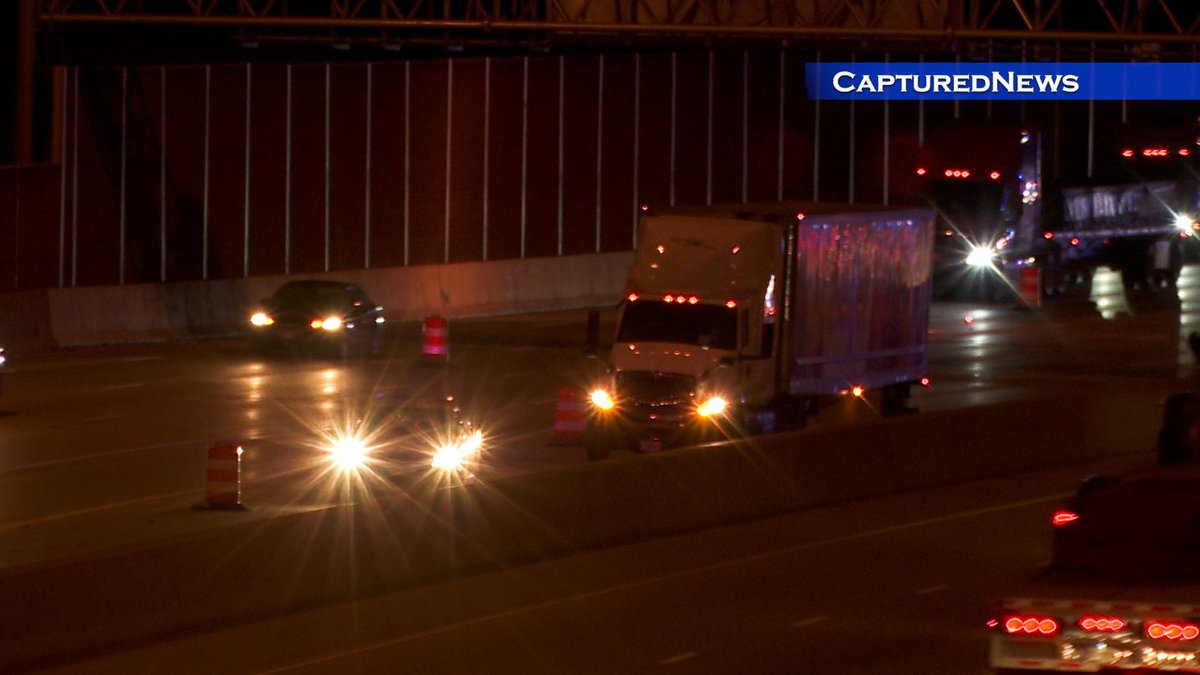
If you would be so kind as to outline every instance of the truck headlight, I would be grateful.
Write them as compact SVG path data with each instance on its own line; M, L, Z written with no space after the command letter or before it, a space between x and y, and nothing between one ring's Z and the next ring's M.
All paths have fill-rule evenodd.
M601 410L605 411L610 410L615 406L615 402L610 394L606 390L597 388L591 392L590 397L592 405Z
M711 417L723 413L728 406L728 402L719 396L712 396L701 403L697 408L697 413L703 417Z
M985 267L991 265L994 254L991 248L987 247L983 247L973 246L968 254L966 258L966 265L974 267Z
M483 449L483 439L481 431L477 430L470 435L453 442L438 446L432 458L431 465L435 468L450 471L460 470L467 464L475 460Z

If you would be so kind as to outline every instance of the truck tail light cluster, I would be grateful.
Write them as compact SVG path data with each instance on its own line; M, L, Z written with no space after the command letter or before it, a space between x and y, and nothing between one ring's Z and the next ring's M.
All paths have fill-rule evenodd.
M1059 622L1054 618L1046 616L1020 615L1011 615L1004 618L1002 622L1003 629L1009 634L1018 635L1041 636L1053 636L1060 630Z
M1191 641L1200 638L1200 626L1186 621L1164 621L1156 620L1148 622L1145 627L1146 635L1152 639L1158 640L1181 641Z
M1113 616L1087 615L1079 619L1078 624L1081 629L1090 632L1097 632L1114 633L1123 631L1128 626L1127 622L1122 618Z
M683 304L685 303L694 305L699 303L699 297L694 295L690 296L682 295L667 294L663 296L663 301L669 303Z

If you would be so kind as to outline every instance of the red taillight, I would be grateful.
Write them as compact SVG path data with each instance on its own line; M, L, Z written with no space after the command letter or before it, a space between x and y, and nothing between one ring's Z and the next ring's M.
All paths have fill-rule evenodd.
M1182 641L1191 641L1200 638L1200 626L1192 623L1181 621L1149 621L1145 627L1146 635L1152 639L1159 640Z
M630 293L627 297L628 301L633 302L638 300L639 296L637 293Z
M1148 157L1164 157L1169 154L1166 148L1147 148L1142 150L1142 155Z
M725 306L728 308L732 309L736 308L737 304L735 300L730 299L726 301Z
M922 167L916 169L916 173L917 175L922 176L926 174L926 169Z
M1057 527L1073 523L1079 520L1079 515L1075 512L1064 510L1059 510L1054 513L1052 517L1052 524Z
M1073 246L1078 246L1081 242L1082 241L1078 238L1072 238L1070 241L1070 245Z
M1121 155L1127 158L1129 158L1133 157L1134 153L1132 149L1124 149L1121 153Z
M1000 176L1001 176L1000 172L996 171L992 171L989 175L992 180L999 180Z
M1053 233L1049 231L1045 231L1044 233L1043 231L1043 238L1047 240L1049 240L1053 238Z
M668 303L674 302L674 296L670 294L668 294L663 296L663 300Z
M1189 156L1190 152L1188 148L1180 148L1177 153L1181 156Z
M1121 632L1127 627L1127 623L1123 618L1111 616L1088 615L1081 618L1078 622L1079 627L1084 630L1090 632Z
M687 300L689 304L693 305L698 304L699 301L697 296L690 296Z
M1003 624L1005 631L1010 634L1019 635L1048 636L1056 634L1059 629L1059 624L1056 619L1044 616L1013 615L1005 618Z
M931 379L927 376L921 378L919 382L920 382L921 386L926 387L931 387Z

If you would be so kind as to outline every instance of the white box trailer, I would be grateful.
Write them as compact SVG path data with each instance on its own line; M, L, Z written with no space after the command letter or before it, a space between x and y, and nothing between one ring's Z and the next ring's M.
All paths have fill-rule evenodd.
M821 397L880 389L884 413L905 411L908 388L927 374L927 342L934 214L929 210L831 204L771 203L671 209L642 216L639 239L619 313L607 380L597 383L586 441L592 459L604 457L611 448L635 443L652 448L722 431L766 432L799 427Z

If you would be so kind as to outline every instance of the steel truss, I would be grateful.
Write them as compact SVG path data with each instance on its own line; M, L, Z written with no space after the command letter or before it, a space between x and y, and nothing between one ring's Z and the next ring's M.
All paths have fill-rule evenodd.
M637 40L639 44L696 40L710 44L715 40L846 41L856 47L878 48L899 42L916 44L933 41L929 47L961 42L990 45L1065 44L1171 51L1200 44L1200 3L1184 0L840 0L214 0L40 0L40 21L52 24L102 24L195 26L252 32L267 39L330 39L330 34L347 41L401 42L413 38L435 38L453 45L482 40L521 43L532 38L569 44Z

